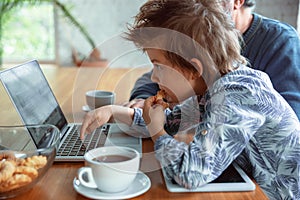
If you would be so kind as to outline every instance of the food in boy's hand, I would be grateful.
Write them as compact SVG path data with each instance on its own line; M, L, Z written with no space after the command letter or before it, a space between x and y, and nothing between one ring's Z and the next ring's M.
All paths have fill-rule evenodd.
M164 101L165 95L166 97L166 92L163 90L159 90L155 96L155 100L154 103L157 104L158 104L162 105L164 109L168 108L169 106L169 104L168 103Z
M32 182L34 179L38 177L38 169L42 168L46 165L47 161L46 157L41 155L39 156L34 156L25 158L17 158L12 154L8 152L4 153L6 154L1 154L0 157L0 192L4 192L12 190L28 184Z
M165 99L166 93L164 90L159 90L156 95L156 101L161 100L163 100L164 97Z

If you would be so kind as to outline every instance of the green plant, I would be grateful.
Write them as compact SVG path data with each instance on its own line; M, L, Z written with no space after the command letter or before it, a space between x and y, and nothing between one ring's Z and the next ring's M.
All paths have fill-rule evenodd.
M1 0L0 3L0 65L2 65L3 46L2 39L3 26L9 17L9 16L13 14L15 10L23 6L35 6L42 3L53 3L55 6L55 8L59 9L69 22L81 32L93 49L97 48L96 47L95 43L92 38L87 31L76 19L71 13L68 8L64 4L57 0Z

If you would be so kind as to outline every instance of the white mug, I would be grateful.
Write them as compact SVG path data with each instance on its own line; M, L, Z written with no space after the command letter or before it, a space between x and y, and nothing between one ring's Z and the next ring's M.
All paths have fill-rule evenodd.
M120 192L126 190L134 180L139 169L140 161L140 157L138 152L134 149L128 147L112 146L107 146L94 149L87 152L84 156L85 161L87 166L83 167L78 170L78 178L81 184L86 187L92 188L96 188L103 192L111 193Z
M86 102L90 109L94 109L98 108L102 106L114 104L115 100L115 93L110 91L98 90L91 90L87 92L86 91L85 97L86 95Z

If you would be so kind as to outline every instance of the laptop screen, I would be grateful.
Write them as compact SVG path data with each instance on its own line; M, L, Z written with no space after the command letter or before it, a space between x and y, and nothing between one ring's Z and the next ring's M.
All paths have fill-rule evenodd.
M25 124L51 124L57 126L61 130L67 123L61 109L58 104L56 99L52 92L44 75L37 61L32 61L7 70L1 72L0 75L1 81L3 85L7 91L11 99L22 119ZM36 144L42 139L40 138L36 138L33 134L32 137Z

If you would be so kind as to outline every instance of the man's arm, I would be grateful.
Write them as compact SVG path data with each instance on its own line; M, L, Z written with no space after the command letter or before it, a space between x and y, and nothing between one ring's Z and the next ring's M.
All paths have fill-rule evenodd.
M293 37L285 40L278 48L277 54L275 54L276 59L270 60L265 64L271 67L266 67L266 73L270 74L270 77L275 89L281 94L293 109L300 120L300 60L300 41L298 37Z
M248 43L244 50L243 55L248 58L253 68L266 72L269 76L272 82L274 87L285 99L293 109L300 120L300 89L299 85L300 81L300 40L298 34L291 26L283 24L274 24L274 21L269 20L267 24L268 26L264 25L260 30L259 28L260 34L256 33Z
M153 96L156 95L156 94L159 89L158 84L155 83L151 81L152 70L142 75L136 82L131 92L130 101L134 99L145 99L149 97L149 96Z

